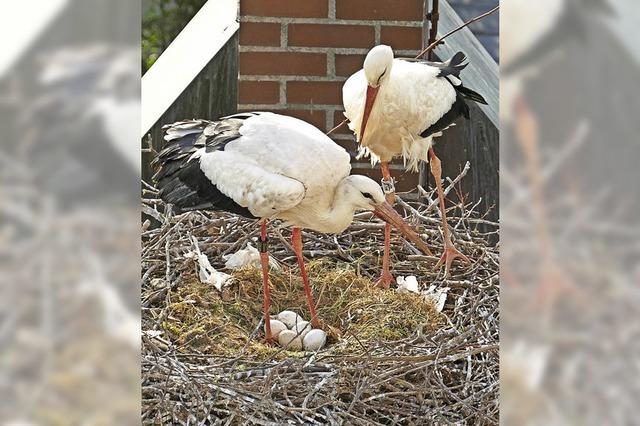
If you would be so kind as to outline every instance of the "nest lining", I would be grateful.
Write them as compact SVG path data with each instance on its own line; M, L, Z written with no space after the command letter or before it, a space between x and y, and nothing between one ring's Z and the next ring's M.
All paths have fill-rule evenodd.
M454 263L451 277L443 280L442 271L433 270L438 258L424 256L397 235L392 239L392 266L394 275L416 275L422 287L432 285L451 288L442 314L422 296L375 288L373 284L380 271L382 224L362 213L348 229L339 236L303 232L304 252L320 318L329 337L328 345L318 353L292 352L265 343L262 322L262 278L259 269L247 268L233 272L234 282L221 293L199 281L194 261L183 257L192 247L192 235L215 268L223 268L222 255L236 252L258 235L257 223L222 213L195 212L174 216L156 199L147 199L145 210L162 222L158 228L143 231L143 341L142 356L143 422L149 424L225 423L278 424L289 422L308 424L390 424L453 423L496 424L498 420L498 249L486 242L494 226L474 212L474 205L461 203L447 212L457 245L472 261L469 265ZM288 238L288 231L271 226L271 253L282 269L270 271L272 315L288 308L309 319L299 271ZM427 203L398 201L408 220L425 236L436 253L443 247L437 217L433 216L434 194L423 193ZM489 232L479 233L478 223L490 228Z

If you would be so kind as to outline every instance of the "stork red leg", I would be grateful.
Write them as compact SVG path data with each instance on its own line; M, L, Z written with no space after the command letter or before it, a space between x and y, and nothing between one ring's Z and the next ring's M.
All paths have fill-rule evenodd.
M269 272L269 256L267 246L268 246L267 229L267 222L265 218L261 223L260 251L260 255L263 278L263 304L265 323L266 340L271 342L272 338L269 308L270 310L270 301Z
M449 275L450 266L454 259L459 258L468 263L469 259L464 254L457 250L451 241L450 235L446 218L446 214L443 189L441 179L441 162L435 153L432 147L429 148L430 166L431 172L433 174L437 189L441 213L444 239L444 250L440 259L436 265L436 269L440 268L444 263L445 267L445 278Z
M304 289L306 296L311 316L311 323L314 328L318 328L321 327L317 318L316 310L312 292L309 281L302 252L302 247L301 228L294 227L292 231L292 243L297 259L304 285Z
M390 250L391 226L389 223L385 223L384 232L384 248L382 264L382 271L381 276L376 283L377 286L383 288L389 288L390 284L394 282L394 278L390 271ZM389 169L388 162L381 162L381 167L383 178L383 187L387 201L392 205L395 203L395 191L393 188L393 181Z

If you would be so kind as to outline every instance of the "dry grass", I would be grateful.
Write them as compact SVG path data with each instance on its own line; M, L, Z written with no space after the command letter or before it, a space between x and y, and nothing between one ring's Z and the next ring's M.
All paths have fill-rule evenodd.
M329 348L333 354L350 354L358 346L357 339L369 342L400 339L410 337L419 327L431 333L446 322L435 310L433 305L418 294L399 293L394 290L381 290L375 287L370 280L358 275L350 264L321 259L309 263L308 270L317 298L318 314L329 337ZM231 356L246 348L245 355L258 360L279 360L299 354L268 345L261 339L251 339L262 316L262 275L258 268L247 268L233 273L235 283L222 294L212 290L211 285L201 283L193 273L175 292L174 301L167 306L167 317L162 324L162 329L180 351L196 350L202 354ZM270 273L272 302L272 314L287 309L294 310L306 319L310 318L298 271L296 267Z
M470 205L449 210L458 245L473 260L471 265L456 265L449 280L433 269L437 259L421 255L401 238L393 238L393 266L395 275L416 275L422 286L451 287L443 313L436 313L434 306L419 295L377 289L372 284L379 273L382 227L367 215L359 215L350 228L338 237L304 232L305 254L320 317L329 336L329 345L317 353L291 352L264 343L262 329L262 279L259 269L246 269L234 272L234 284L221 293L198 280L194 262L182 256L193 249L192 235L217 269L224 267L221 255L235 252L257 235L256 223L225 214L193 213L176 216L152 212L161 222L160 227L143 232L143 357L142 361L143 423L152 424L222 423L229 424L383 424L458 423L495 424L498 420L498 252L476 228L479 223L492 227L476 215ZM271 272L272 314L288 308L309 319L298 268L283 230L271 228L272 253L282 268ZM434 203L428 199L424 204L400 202L407 216L438 252L442 246L437 217L432 217ZM160 202L152 200L146 202L148 212Z

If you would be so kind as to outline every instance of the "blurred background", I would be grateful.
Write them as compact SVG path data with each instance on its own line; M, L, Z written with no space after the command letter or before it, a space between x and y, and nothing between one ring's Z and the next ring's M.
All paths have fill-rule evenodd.
M139 378L139 238L140 146L138 132L140 125L140 3L128 0L3 1L2 47L0 62L0 425L138 424L140 401Z
M0 425L81 424L139 424L139 313L140 77L201 6L202 1L58 0L4 3L0 76ZM501 1L499 56L493 28L472 28L492 59L500 59L500 204L502 264L501 421L506 424L635 424L635 402L640 400L638 335L640 262L638 140L640 57L639 37L640 5L632 0L505 0ZM465 20L478 2L458 0L449 2ZM150 29L139 43L143 16Z
M501 421L505 424L637 424L636 403L640 400L638 331L640 265L639 178L640 141L638 137L640 54L637 43L640 3L628 0L505 0L501 2L500 25L500 83L501 153L500 170L501 224Z

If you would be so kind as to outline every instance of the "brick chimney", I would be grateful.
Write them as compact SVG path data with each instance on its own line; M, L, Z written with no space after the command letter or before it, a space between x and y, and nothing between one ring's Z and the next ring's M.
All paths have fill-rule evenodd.
M423 0L240 0L239 110L269 110L304 119L325 132L344 120L341 98L341 88L347 77L362 67L364 57L370 48L380 43L390 45L397 55L415 56L422 47ZM351 152L355 152L355 142L346 125L331 137ZM398 190L402 190L402 181L415 186L414 177L408 175L399 182ZM368 169L367 163L354 164L354 168Z

